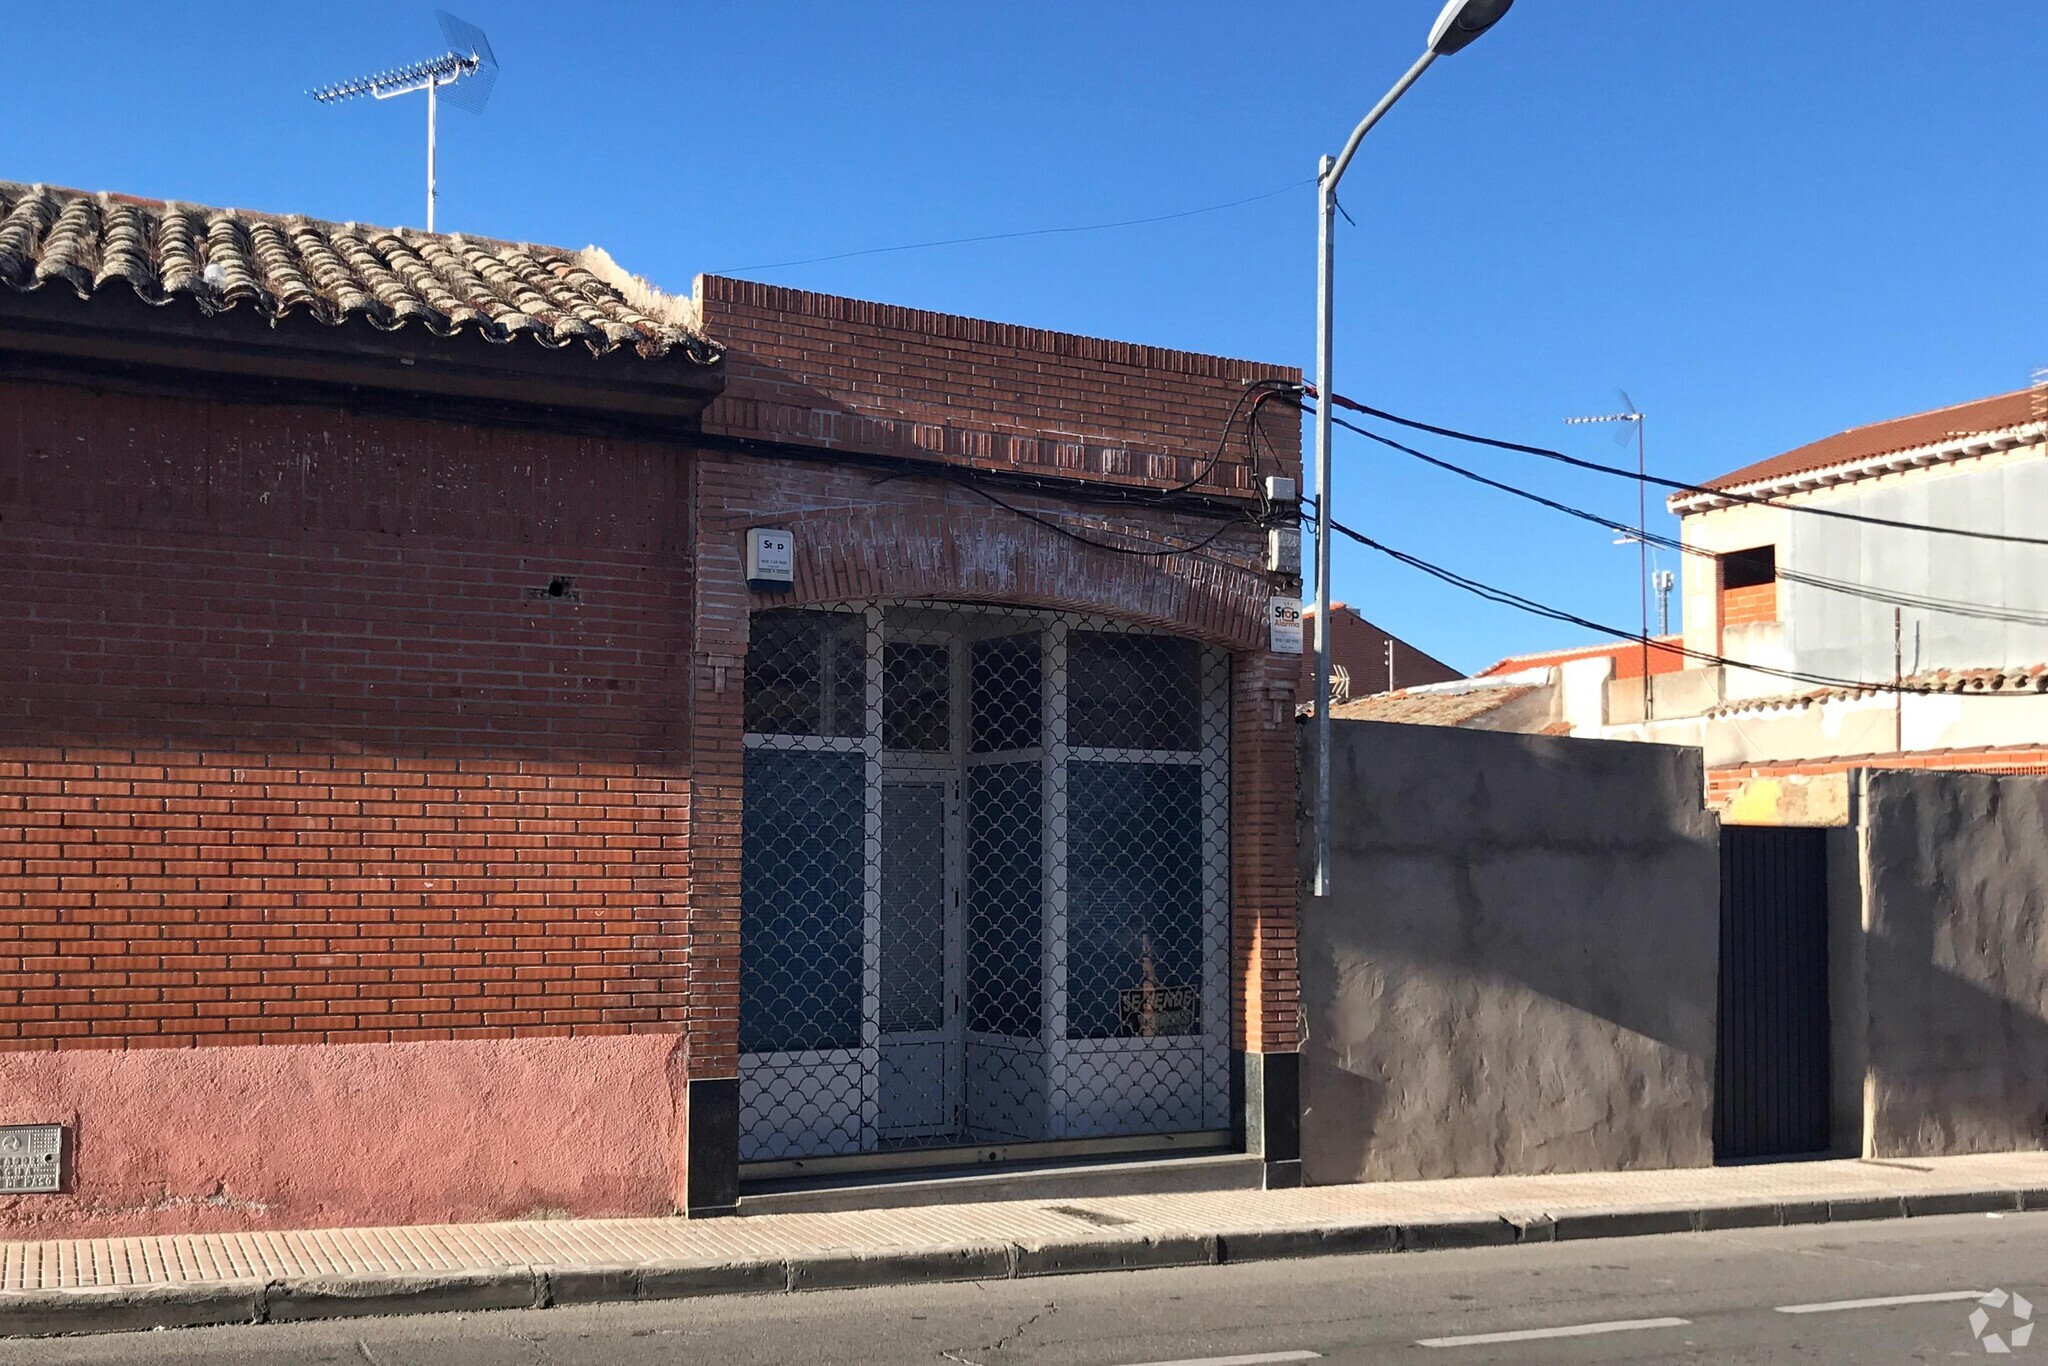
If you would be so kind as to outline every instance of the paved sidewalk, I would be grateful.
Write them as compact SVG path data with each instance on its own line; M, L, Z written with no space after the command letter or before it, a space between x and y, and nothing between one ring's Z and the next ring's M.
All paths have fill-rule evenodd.
M0 1336L413 1313L1038 1275L1350 1252L1387 1252L1838 1220L2048 1209L2048 1152L1939 1159L1807 1162L1698 1170L1386 1183L1266 1192L1231 1192L1023 1201L840 1213L763 1215L699 1221L672 1219L568 1220L472 1225L159 1236L0 1243Z

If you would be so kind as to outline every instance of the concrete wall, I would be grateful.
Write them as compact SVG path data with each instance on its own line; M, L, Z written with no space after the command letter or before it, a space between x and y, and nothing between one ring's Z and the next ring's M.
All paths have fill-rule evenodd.
M1896 1157L2036 1149L2048 1146L2048 779L1977 774L1888 771L1864 774L1862 843L1865 992L1865 1155Z
M1339 720L1333 732L1334 895L1302 901L1304 1176L1313 1183L1709 1164L1718 954L1718 824L1704 809L1698 752L1659 746ZM1308 728L1305 772L1313 772L1314 728Z
M1790 517L1780 544L1779 563L1785 570L1925 597L1998 604L2014 613L2048 610L2048 549L2026 544L1957 540L1834 518ZM2048 517L2048 460L2037 444L1988 457L1839 485L1806 501L1861 516L2029 535ZM1794 581L1779 585L1787 648L1797 668L1836 677L1887 678L1894 666L1893 606ZM2048 658L2048 626L1907 608L1902 612L1903 666L1909 675L1930 670L2024 665Z

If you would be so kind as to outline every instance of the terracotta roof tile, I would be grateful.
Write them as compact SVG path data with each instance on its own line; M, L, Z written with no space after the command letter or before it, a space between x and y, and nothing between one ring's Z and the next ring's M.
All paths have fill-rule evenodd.
M626 349L650 359L672 356L703 364L716 359L716 349L683 320L653 316L592 268L586 253L465 236L373 227L0 182L0 284L19 292L65 286L86 301L120 281L146 303L159 306L191 305L207 315L247 307L273 322L297 313L333 326L361 324L389 331L416 324L440 336L470 333L500 344L526 337L553 349L580 344L596 355Z
M1332 719L1353 719L1455 727L1514 701L1536 690L1531 685L1464 689L1456 692L1396 691L1333 704L1331 712Z
M1956 694L2016 693L2031 694L2048 693L2048 663L2023 666L1930 671L1905 677L1903 684L1915 693ZM1891 691L1889 685L1823 687L1798 693L1734 699L1706 710L1703 714L1710 717L1730 714L1797 710L1830 701L1887 694Z
M1727 489L1857 462L1938 443L1951 439L2002 431L2048 418L2048 390L2027 389L1853 428L1703 482L1707 489Z

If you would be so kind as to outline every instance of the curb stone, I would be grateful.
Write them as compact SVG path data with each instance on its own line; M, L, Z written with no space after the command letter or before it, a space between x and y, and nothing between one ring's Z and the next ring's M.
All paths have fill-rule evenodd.
M747 1261L697 1261L654 1263L641 1267L636 1280L636 1298L645 1301L706 1297L715 1295L780 1293L789 1290L786 1262L778 1259Z
M1705 1213L1698 1207L1656 1209L1593 1209L1561 1213L1553 1216L1557 1241L1636 1236L1698 1231Z
M1014 1277L1024 1277L1216 1264L1219 1260L1219 1238L1215 1235L1161 1235L1066 1242L1014 1244Z
M538 1308L630 1301L640 1299L641 1269L631 1265L570 1265L539 1268L535 1273L538 1283Z
M9 1292L0 1296L0 1337L35 1337L88 1333L108 1333L263 1322L264 1284L247 1282Z
M1343 1225L1304 1229L1255 1230L1218 1234L1218 1261L1224 1264L1318 1256L1390 1253L1401 1251L1401 1229L1394 1225Z
M408 1273L309 1277L272 1283L265 1297L265 1319L272 1323L383 1315L481 1311L544 1306L544 1280L529 1269L453 1273Z
M1480 1216L1401 1225L1401 1247L1402 1251L1430 1251L1505 1246L1520 1241L1521 1228L1502 1216Z
M1776 1226L1816 1221L1791 1217L1797 1208L1773 1203L1762 1203L1703 1208L1700 1212L1699 1231L1726 1230Z
M1017 1273L1013 1264L1014 1249L1009 1244L999 1243L935 1250L825 1253L788 1259L786 1285L789 1291L860 1288L891 1285L1013 1278Z
M945 1248L826 1253L787 1258L602 1265L517 1266L487 1271L311 1276L292 1279L0 1292L0 1339L385 1315L466 1312L908 1284L1020 1278L1118 1270L1232 1264L1303 1257L1477 1248L1687 1231L2048 1209L2048 1188L2001 1188L1969 1192L1655 1209L1593 1209L1560 1213L1465 1217L1404 1224L1364 1223L1209 1234L1130 1236L1042 1243L974 1243Z
M2004 1212L2021 1209L2017 1191L1980 1191L1975 1192L1910 1194L1903 1197L1906 1217L1924 1217L1932 1215Z

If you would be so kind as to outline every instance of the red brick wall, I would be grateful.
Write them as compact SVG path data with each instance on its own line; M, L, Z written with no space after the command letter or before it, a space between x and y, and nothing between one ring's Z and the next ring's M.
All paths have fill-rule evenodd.
M1232 829L1234 1048L1261 1053L1294 1052L1302 1045L1298 956L1297 731L1294 719L1296 668L1292 657L1255 653L1237 655L1232 680Z
M1393 648L1393 688L1403 688L1462 679L1462 674L1362 618L1357 611L1341 604L1333 604L1331 648L1333 671L1339 665L1350 671L1349 697L1357 698L1389 691L1389 674L1386 651L1390 641ZM1315 639L1312 613L1304 619L1305 643L1298 684L1299 695L1306 700L1314 697Z
M0 1048L403 1039L612 1032L681 1028L686 765L688 609L683 458L664 448L298 407L234 405L12 381L0 387L0 547L10 598L0 680Z
M1260 463L1252 464L1241 426L1234 430L1213 470L1208 467L1249 379L1299 380L1294 369L1033 329L708 276L696 284L703 326L727 351L728 390L707 412L705 430L843 449L920 455L948 462L1156 486L1202 478L1210 491L1247 493L1260 473L1300 475L1300 420L1292 408L1268 404L1260 418Z
M1720 620L1723 629L1741 625L1776 622L1777 618L1777 584L1773 582L1743 587L1725 588L1720 591Z
M0 386L0 541L14 603L0 674L0 1048L417 1039L678 1029L688 1032L692 1076L730 1076L736 1063L740 707L748 600L738 575L739 532L753 520L795 518L814 554L837 547L817 591L977 597L1108 612L1169 625L1236 650L1236 871L1241 1036L1255 1048L1293 1046L1292 672L1264 661L1260 534L1247 524L1197 556L1137 559L1088 550L944 483L737 456L697 459L672 448L310 407L246 405L12 381ZM1073 474L1157 446L1139 478L1183 478L1213 446L1245 375L1286 371L707 281L713 328L866 393L887 374L902 387L874 405L947 442L1043 429L1075 436ZM1191 514L1072 507L1018 493L1012 498L1094 535L1187 538L1215 525ZM919 529L957 552L912 582L861 578ZM1293 425L1268 410L1267 432L1290 461ZM788 315L715 303L723 292L790 307ZM892 428L865 428L869 449L889 449ZM1071 443L1049 439L1038 448L1057 464ZM886 504L897 518L885 536L872 518Z
M1816 776L1866 768L1962 771L2001 774L2027 774L2048 773L2048 746L1927 751L1866 755L1827 760L1812 760L1726 766L1707 771L1707 804L1717 806L1726 803L1744 783L1763 777Z

